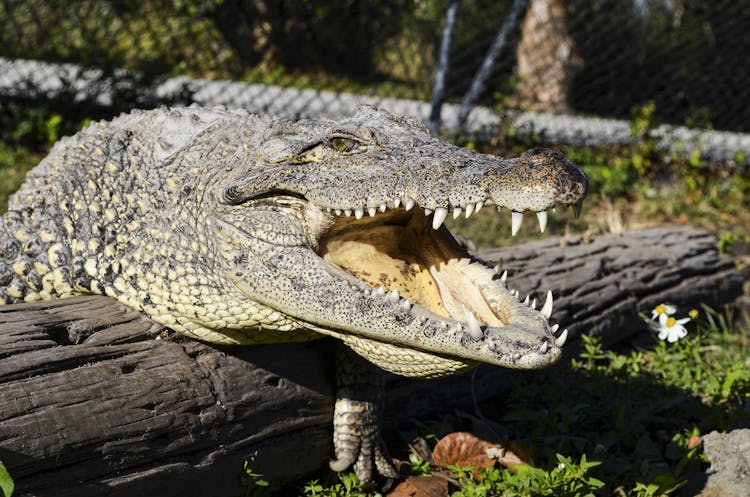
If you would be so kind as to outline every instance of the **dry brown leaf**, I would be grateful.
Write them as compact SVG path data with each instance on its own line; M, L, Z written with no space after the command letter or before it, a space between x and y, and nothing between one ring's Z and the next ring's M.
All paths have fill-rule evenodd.
M517 440L509 442L506 447L499 444L489 442L466 432L456 432L448 435L439 441L433 452L433 458L436 465L441 466L455 465L462 466L472 465L476 468L485 468L493 466L496 460L503 465L511 470L520 465L533 465L532 448L529 442ZM478 477L477 471L473 471L475 477Z
M448 482L444 478L432 477L420 477L410 476L404 481L400 483L397 487L387 494L387 497L448 497Z
M442 438L436 445L433 451L433 458L436 465L443 466L453 465L466 466L471 465L484 468L493 466L496 460L487 456L487 449L498 449L498 445L481 439L470 433L464 432L454 432Z

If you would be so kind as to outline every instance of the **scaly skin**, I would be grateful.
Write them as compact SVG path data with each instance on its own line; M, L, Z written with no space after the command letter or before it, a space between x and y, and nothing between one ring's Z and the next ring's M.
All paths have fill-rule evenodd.
M519 302L492 270L472 260L441 223L449 212L468 214L486 204L519 212L542 212L556 205L581 202L588 184L582 171L556 151L538 149L509 161L463 149L430 137L424 125L412 119L364 106L348 119L291 122L237 111L195 108L136 112L96 124L57 144L11 199L0 230L0 304L90 294L106 294L187 336L214 343L251 344L307 340L325 335L334 336L371 363L405 376L432 377L464 371L480 361L512 368L541 368L556 361L566 337L549 324L551 297L541 312ZM378 442L377 403L353 398L370 376L348 372L340 387L347 397L337 401L335 439L337 471L353 465L361 479L370 479L374 464L382 474L394 474Z

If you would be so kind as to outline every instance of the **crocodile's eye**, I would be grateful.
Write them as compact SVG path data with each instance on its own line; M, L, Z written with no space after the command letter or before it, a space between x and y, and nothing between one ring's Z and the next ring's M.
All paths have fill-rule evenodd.
M335 137L330 140L329 145L335 150L343 153L352 151L358 147L359 143L352 139L344 137Z

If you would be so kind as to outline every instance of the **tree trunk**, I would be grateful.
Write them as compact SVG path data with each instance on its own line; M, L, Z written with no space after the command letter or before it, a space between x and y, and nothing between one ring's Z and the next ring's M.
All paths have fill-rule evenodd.
M575 53L574 41L568 32L565 3L560 0L531 0L523 22L521 40L516 51L517 62L516 73L519 78L510 104L523 110L562 113L570 112L569 95L575 71L582 63Z
M325 465L331 454L331 422L334 399L333 343L325 340L301 344L248 347L215 347L174 335L107 297L79 297L58 301L0 307L0 458L16 481L17 495L83 496L92 495L242 495L241 477L243 461L267 480L283 482L297 478ZM671 301L685 311L701 303L720 306L741 295L742 283L731 259L717 256L715 239L704 232L687 228L661 228L600 237L588 245L579 239L551 240L479 253L487 261L503 257L511 286L542 298L548 288L556 292L553 318L569 328L574 337L583 332L602 334L610 344L628 339L645 327L638 315L662 301ZM423 382L389 376L385 430L408 426L412 419L463 406L510 388L505 369L484 366L475 374Z

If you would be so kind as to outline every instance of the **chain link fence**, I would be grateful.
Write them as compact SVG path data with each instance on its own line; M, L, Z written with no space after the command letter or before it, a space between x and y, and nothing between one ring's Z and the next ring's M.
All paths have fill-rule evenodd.
M293 109L292 115L319 115L349 108L349 99L379 101L408 98L425 120L440 107L421 102L449 103L442 110L442 130L453 131L462 126L460 105L509 110L549 120L576 115L628 120L633 109L653 102L660 123L740 133L750 132L750 70L745 62L750 51L750 2L746 0L463 0L203 0L91 0L72 2L53 0L0 0L0 100L45 101L51 105L84 107L96 113L202 100L195 94L213 92L213 101L259 109L256 100L268 103L259 110ZM195 81L218 80L249 84L243 91L227 82L212 88ZM731 149L744 139L732 133L719 136ZM452 7L454 25L445 24ZM598 120L585 126L603 127ZM435 73L443 75L436 86Z

